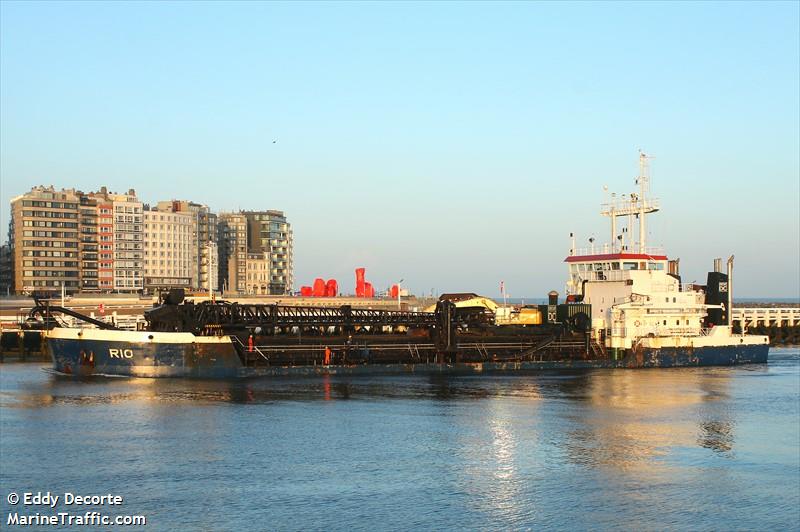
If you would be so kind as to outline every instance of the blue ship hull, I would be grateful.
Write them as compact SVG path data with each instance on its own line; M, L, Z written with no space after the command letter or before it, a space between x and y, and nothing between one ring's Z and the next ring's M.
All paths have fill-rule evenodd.
M48 344L55 371L66 374L79 375L101 375L147 377L233 378L241 376L242 363L231 342L215 344L126 342L90 339L77 339L49 338Z
M767 363L769 345L737 345L694 348L678 348L644 349L622 353L615 358L582 359L568 358L537 361L502 361L436 364L432 363L385 364L369 363L343 365L245 366L230 340L207 343L198 342L160 343L145 341L127 341L81 338L48 338L55 371L75 375L103 375L145 377L232 378L266 376L292 376L338 374L354 374L446 373L467 374L502 372L531 372L547 370L617 368L656 368L733 365Z

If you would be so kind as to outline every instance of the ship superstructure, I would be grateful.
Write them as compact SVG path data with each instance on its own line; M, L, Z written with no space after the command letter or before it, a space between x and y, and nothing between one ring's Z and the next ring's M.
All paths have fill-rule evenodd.
M568 266L567 301L590 303L592 336L596 341L610 350L712 347L735 345L763 345L768 343L768 336L732 335L729 309L732 305L733 255L727 260L727 272L721 272L722 259L716 259L705 286L681 283L678 260L670 260L662 248L647 247L647 216L660 210L660 202L649 194L649 157L640 151L639 161L638 192L620 196L611 195L611 201L602 205L601 214L610 218L610 243L596 246L592 237L589 249L576 249L574 234L569 255L565 260Z

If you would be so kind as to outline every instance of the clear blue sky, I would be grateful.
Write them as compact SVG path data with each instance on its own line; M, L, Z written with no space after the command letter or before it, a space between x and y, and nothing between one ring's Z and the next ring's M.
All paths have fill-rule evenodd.
M414 292L469 290L497 296L501 278L512 296L542 296L552 288L563 291L569 232L606 239L607 221L598 214L604 184L621 193L633 190L638 148L653 153L653 192L662 199L663 211L652 217L650 240L680 259L685 280L703 280L715 256L737 255L737 296L798 297L800 241L799 3L755 3L361 3L5 2L0 2L0 223L7 227L9 199L38 184L94 190L105 184L115 191L134 187L145 202L181 197L206 203L216 210L284 209L294 226L296 285L311 283L315 276L337 277L344 290L352 290L354 266L367 266L367 278L381 288L402 277Z

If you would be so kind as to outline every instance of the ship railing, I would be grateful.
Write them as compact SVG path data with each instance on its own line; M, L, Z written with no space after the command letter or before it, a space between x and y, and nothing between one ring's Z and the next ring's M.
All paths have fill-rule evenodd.
M732 313L734 316L739 317L749 314L776 316L781 316L792 317L800 315L800 308L782 307L765 307L743 308L734 306Z
M621 281L629 279L628 271L622 270L601 270L599 271L585 271L577 273L581 280L596 281Z
M601 204L601 214L607 216L612 214L619 216L633 214L637 214L643 209L647 212L653 212L660 209L660 200L657 198L648 198L650 197L632 199L628 198L619 197L612 200Z
M591 271L583 271L573 272L572 275L577 277L581 281L608 281L613 282L626 281L632 278L631 272L654 271L652 270L593 270ZM676 291L679 287L677 281L665 283L654 283L651 285L654 292Z
M357 344L334 344L309 346L309 345L287 344L283 345L260 345L254 346L252 352L256 352L269 363L269 355L300 355L310 352L314 354L313 358L321 364L326 348L336 353L357 351L365 347ZM387 344L370 344L366 346L370 351L381 352L399 352L404 351L410 353L412 358L422 361L423 357L421 352L432 354L437 350L436 345L432 343L419 344L397 343ZM492 343L490 347L484 343L476 342L458 343L458 349L476 351L486 360L490 360L493 356L489 349L506 350L517 350L521 353L534 347L530 343L512 342ZM542 352L555 348L559 349L580 349L584 347L584 341L555 340L542 347ZM249 347L236 336L232 336L233 341L237 343L244 352L250 352ZM534 360L532 356L528 355L521 358Z
M647 314L654 316L668 316L678 314L695 314L705 316L706 314L705 305L697 306L688 306L660 307L652 305L647 310Z
M257 346L266 351L278 352L301 351L324 351L325 346L289 345ZM395 343L390 344L368 344L369 349L384 350L394 350L409 351L409 344ZM533 347L529 343L517 342L503 342L499 343L491 343L489 347L500 349L521 349ZM476 342L460 342L457 346L461 349L472 349L480 351L487 349L487 344ZM572 347L584 345L583 341L573 341L566 340L562 341L554 341L547 346L564 347ZM412 344L412 349L436 349L435 344L431 343L429 344ZM335 351L341 350L347 348L346 344L331 344L326 346ZM360 346L354 344L349 346L350 350L358 349Z
M269 357L262 352L260 346L253 346L252 350L242 342L240 338L234 335L231 335L232 340L239 345L243 352L255 352L259 354L268 364L269 362Z
M139 330L141 324L147 323L143 316L137 315L108 315L101 317L95 318L106 323L113 324L118 328L124 330ZM97 326L74 317L70 316L61 316L62 321L68 328L79 328L83 329L90 328L97 328Z
M708 336L708 329L705 329L693 327L675 327L653 326L651 327L640 327L636 329L636 336L640 338L649 336L656 337L696 336Z
M578 248L571 251L570 256L580 257L585 256L603 255L620 253L635 254L639 254L639 250L638 245L626 245L624 250L620 245L612 245L608 243L604 243L590 247ZM665 248L661 246L650 246L645 248L644 255L660 256L665 255Z

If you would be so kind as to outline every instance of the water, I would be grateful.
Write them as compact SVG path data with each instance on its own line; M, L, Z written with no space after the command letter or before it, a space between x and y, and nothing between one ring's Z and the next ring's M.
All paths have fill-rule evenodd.
M5 364L0 367L0 481L3 527L9 510L7 492L41 491L123 495L123 507L101 509L108 514L144 514L152 530L317 529L504 529L533 528L671 530L684 529L798 529L800 525L800 351L796 348L773 349L769 366L652 370L617 370L490 377L421 377L317 378L223 382L104 378L82 382L47 375L37 364Z

